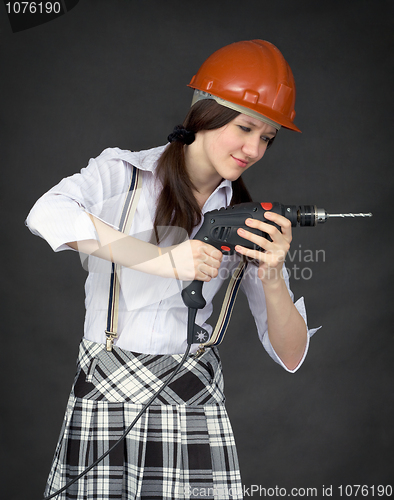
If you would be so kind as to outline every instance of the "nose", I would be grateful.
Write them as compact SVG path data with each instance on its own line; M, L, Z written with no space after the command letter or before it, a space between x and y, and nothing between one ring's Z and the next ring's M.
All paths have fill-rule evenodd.
M266 148L263 143L261 139L260 134L249 134L249 135L244 144L243 149L244 154L251 159L258 159L263 156Z

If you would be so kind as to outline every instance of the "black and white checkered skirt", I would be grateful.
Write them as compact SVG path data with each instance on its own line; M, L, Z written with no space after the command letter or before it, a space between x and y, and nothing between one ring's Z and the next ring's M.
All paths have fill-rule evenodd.
M124 440L101 462L87 474L56 498L60 500L70 499L85 500L180 499L198 498L223 500L242 498L242 487L234 438L224 403L222 370L217 348L212 348L197 359L190 356L179 373L142 416ZM118 440L150 397L157 391L182 359L182 355L159 355L137 354L114 347L112 352L107 352L104 345L83 339L80 346L77 375L72 389L46 489L44 495L50 495L80 473Z

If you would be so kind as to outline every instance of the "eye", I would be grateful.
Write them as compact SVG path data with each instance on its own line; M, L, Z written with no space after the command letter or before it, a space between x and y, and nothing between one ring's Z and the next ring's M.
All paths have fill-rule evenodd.
M274 137L270 138L266 137L262 137L262 138L267 144L267 148L266 146L267 151L272 145L274 140L275 140L276 134Z
M261 140L265 143L267 144L266 149L268 149L271 147L276 135L274 137L270 138L266 136L261 136ZM243 132L247 133L251 132L251 128L243 125L238 125L238 126Z

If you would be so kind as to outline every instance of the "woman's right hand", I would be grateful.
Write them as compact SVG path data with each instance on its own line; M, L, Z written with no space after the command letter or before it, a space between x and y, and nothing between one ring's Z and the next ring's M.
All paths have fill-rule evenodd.
M184 281L190 281L197 280L209 282L210 280L218 275L219 270L223 256L222 252L211 245L197 240L187 240L181 244L163 249L163 253L170 253L170 257L173 264L173 273L177 279Z

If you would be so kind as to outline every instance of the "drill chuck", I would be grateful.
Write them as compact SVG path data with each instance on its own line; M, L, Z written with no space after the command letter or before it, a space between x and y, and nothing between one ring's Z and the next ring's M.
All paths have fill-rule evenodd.
M328 215L325 209L319 208L315 205L302 205L297 208L297 221L300 226L315 226L319 223L323 223L327 221Z

